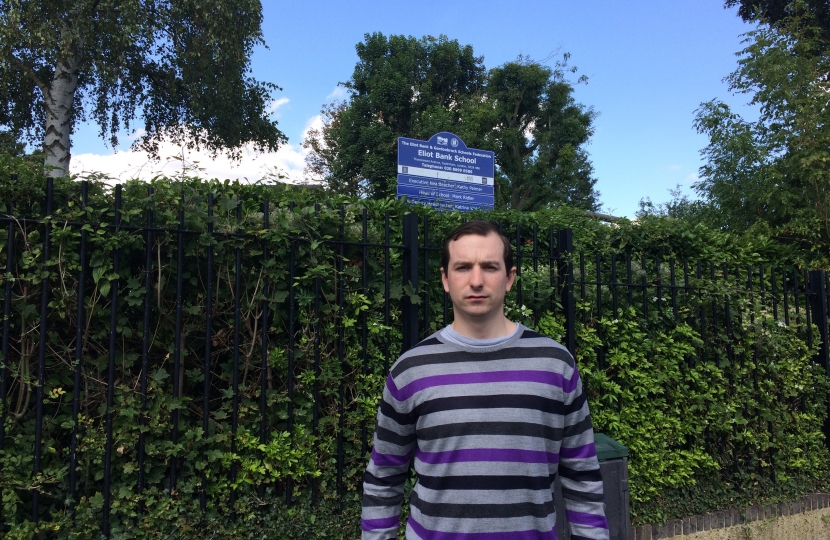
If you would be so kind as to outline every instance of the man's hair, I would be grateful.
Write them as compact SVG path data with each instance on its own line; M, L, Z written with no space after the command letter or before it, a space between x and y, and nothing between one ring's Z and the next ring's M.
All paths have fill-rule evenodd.
M497 227L486 221L478 220L474 220L465 223L454 229L447 237L444 243L441 262L441 267L447 275L450 257L449 246L450 242L455 241L464 236L469 235L487 236L494 233L500 238L503 244L503 257L506 271L508 275L513 267L513 249L506 237L502 234Z

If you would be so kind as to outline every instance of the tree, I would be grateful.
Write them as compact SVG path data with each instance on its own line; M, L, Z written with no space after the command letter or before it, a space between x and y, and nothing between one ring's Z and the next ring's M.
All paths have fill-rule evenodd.
M18 141L10 131L0 130L0 153L9 155L15 157L19 157L25 154L25 143Z
M725 7L730 8L739 5L738 14L745 22L755 22L760 19L774 25L784 23L797 15L811 14L816 23L816 28L830 29L830 0L806 0L796 3L791 0L726 0Z
M809 35L811 41L815 43L818 50L830 45L830 0L726 0L725 7L730 8L738 5L738 15L746 22L754 23L763 22L776 28L791 32L797 29L799 34L805 37ZM795 21L799 22L801 28L794 28ZM808 51L802 49L802 54Z
M261 43L261 3L257 0L192 2L185 0L79 0L69 3L53 0L0 2L0 102L7 104L0 112L0 123L16 134L24 134L30 142L41 141L46 167L54 175L66 175L69 168L72 130L76 123L90 117L100 126L100 134L116 146L118 133L122 128L131 129L140 114L144 129L136 145L156 155L162 137L190 147L204 147L214 152L227 148L233 156L243 144L251 143L259 150L274 150L286 140L266 109L275 85L256 81L250 75L249 59L254 46Z
M520 210L533 210L560 204L566 204L592 210L596 210L598 193L594 190L593 170L584 147L593 132L592 122L596 115L593 110L576 103L572 97L573 87L564 78L565 63L558 63L555 69L521 58L489 71L485 96L475 107L484 110L473 117L478 118L478 136L484 140L483 146L494 150L499 168L499 190L502 206Z
M481 91L485 73L481 57L476 57L471 47L446 38L391 36L375 33L365 35L363 42L356 45L358 61L350 81L341 84L351 93L348 102L330 104L323 109L324 128L311 131L303 146L309 149L308 170L311 176L323 181L331 188L344 193L382 198L395 194L397 136L428 138L438 131L453 131L461 120L461 109L471 95Z
M42 171L44 156L42 150L36 150L30 153L26 153L26 144L15 137L13 133L5 130L0 130L0 156L4 156L12 158L18 158L9 161L16 164L25 163L27 167L33 171ZM23 171L11 170L12 174Z
M727 78L731 90L752 96L751 103L759 107L760 115L757 121L746 121L717 99L703 104L697 113L695 124L698 131L709 136L709 145L701 152L706 159L695 188L715 210L722 227L741 232L757 224L769 227L783 240L801 242L808 250L826 255L830 246L830 69L830 44L822 41L814 19L807 11L804 15L791 16L774 25L764 24L748 34L748 46L742 53L738 69Z
M460 136L468 146L491 150L497 155L497 206L531 210L564 203L592 209L597 207L592 168L584 147L592 132L593 110L575 103L572 96L573 88L565 79L566 62L557 63L554 69L522 58L486 72L481 57L475 57L472 47L447 38L389 36L369 34L356 47L359 59L351 79L342 85L350 92L349 99L323 107L323 128L311 131L303 145L309 150L307 173L337 191L380 198L395 195L397 136L425 139L440 131L450 131Z

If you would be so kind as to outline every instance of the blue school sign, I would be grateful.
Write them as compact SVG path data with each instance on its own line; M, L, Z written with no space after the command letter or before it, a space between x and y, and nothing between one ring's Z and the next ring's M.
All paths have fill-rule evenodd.
M427 141L398 137L398 170L397 197L424 204L443 210L471 211L481 209L492 209L494 204L494 172L495 166L494 153L490 151L468 148L458 136L447 132L441 132L433 136Z

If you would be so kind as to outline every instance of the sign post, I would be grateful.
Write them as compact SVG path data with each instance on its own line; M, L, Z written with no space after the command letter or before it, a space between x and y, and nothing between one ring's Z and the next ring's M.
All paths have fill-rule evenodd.
M473 211L494 208L494 179L495 161L493 152L467 147L460 137L448 132L441 132L434 135L427 141L398 137L397 197L428 205L441 210Z

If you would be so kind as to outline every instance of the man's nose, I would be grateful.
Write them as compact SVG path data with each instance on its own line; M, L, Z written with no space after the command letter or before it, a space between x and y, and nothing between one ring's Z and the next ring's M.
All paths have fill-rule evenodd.
M481 287L483 284L483 274L482 269L475 265L472 269L470 280L470 285L473 287Z

